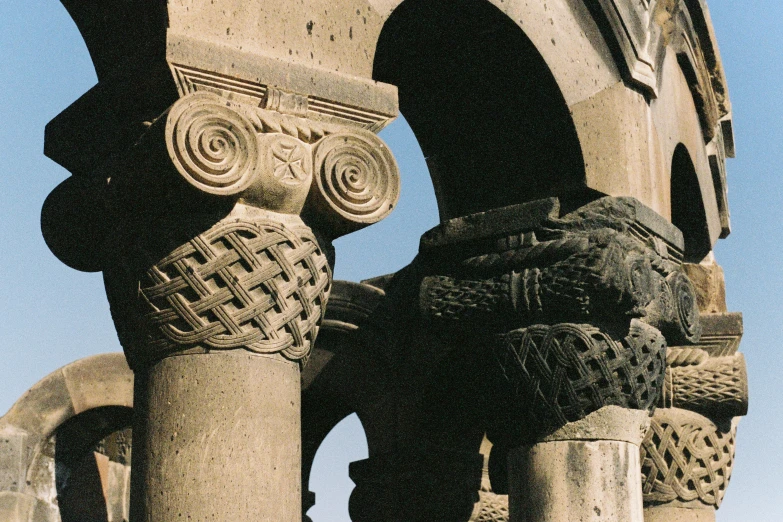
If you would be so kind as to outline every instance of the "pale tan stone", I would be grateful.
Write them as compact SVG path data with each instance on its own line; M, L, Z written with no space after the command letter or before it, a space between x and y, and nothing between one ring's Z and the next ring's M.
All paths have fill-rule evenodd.
M398 202L399 178L393 156L374 134L397 116L397 87L374 81L378 41L394 41L381 53L387 68L403 67L407 52L426 54L429 49L404 49L405 28L390 22L398 11L416 3L397 0L303 0L173 0L154 9L66 3L93 56L100 83L47 127L46 153L75 174L98 182L57 192L44 210L47 241L66 264L85 270L104 270L114 318L137 380L133 521L179 519L299 521L299 371L311 353L330 293L333 239L383 219ZM729 229L724 160L734 154L730 103L708 13L703 2L599 0L588 8L583 1L490 0L483 14L519 46L535 75L523 76L514 92L533 89L510 104L503 83L473 90L458 60L481 48L483 34L452 34L461 47L442 85L415 94L431 105L407 105L430 162L442 218L452 218L440 236L423 240L422 257L449 242L453 257L495 241L506 249L485 260L477 251L475 273L445 258L442 277L466 275L466 283L432 286L446 305L475 312L477 301L489 311L488 331L511 280L514 309L505 333L531 318L548 325L564 307L546 309L537 294L542 273L534 262L481 285L484 268L527 256L594 254L593 243L558 237L539 242L552 228L516 235L517 214L531 199L561 198L564 215L602 196L633 197L683 230L685 248L674 248L654 229L595 212L622 244L640 239L649 250L607 265L629 263L615 282L639 305L627 311L608 303L607 318L584 314L561 318L571 340L594 336L610 347L632 341L610 339L600 321L646 320L649 327L633 331L655 345L660 374L666 336L709 356L734 354L739 337L736 317L725 314L725 298L715 270L692 269L706 328L700 341L699 312L689 292L672 293L670 278L690 285L680 269L681 258L697 263ZM638 444L648 421L647 412L607 407L561 427L532 446L511 452L511 520L642 520ZM63 369L21 401L28 406L47 404L37 413L11 411L0 454L10 471L0 477L18 489L20 470L31 468L35 501L49 507L53 464L41 441L69 418L110 403L131 407L125 366L102 381L88 366ZM546 275L552 298L583 305L583 263L580 257ZM413 394L382 425L392 432L370 450L406 455L396 444L417 430ZM86 196L107 214L82 212L59 228L58 212L83 207ZM715 375L728 366L732 387L744 366L700 363L694 365ZM101 457L104 484L124 492L107 459ZM537 217L548 223L560 218L560 206L546 204ZM403 100L420 80L411 66L412 83L399 80ZM536 115L504 126L495 123L508 114ZM640 377L655 396L659 380L642 370ZM395 394L383 389L375 409L394 403ZM744 407L747 393L733 386L727 395ZM321 369L340 356L332 353L316 357ZM690 177L687 191L672 182L683 172ZM669 392L676 398L674 378L691 370L672 370ZM684 337L669 327L675 318L686 325ZM32 465L18 456L25 444L31 449ZM120 501L107 490L107 502L121 513ZM474 140L451 148L446 145L470 134ZM486 506L503 501L482 490ZM705 402L688 391L688 403ZM421 351L415 370L427 365ZM698 387L701 372L687 384ZM690 355L671 353L681 363Z
M136 405L145 415L134 427L134 475L132 485L131 520L176 520L181 516L197 521L234 522L240 520L272 520L282 522L301 522L300 455L300 385L298 364L240 351L209 353L165 358L137 378Z
M715 522L716 518L716 514L714 508L710 507L698 508L684 508L664 506L659 506L655 507L649 507L644 510L644 522Z
M510 520L517 522L571 522L577 520L588 522L608 521L643 522L641 480L638 473L639 465L638 446L624 441L593 440L589 441L565 441L545 442L513 451L509 457L510 482L526 486L510 490L509 500Z

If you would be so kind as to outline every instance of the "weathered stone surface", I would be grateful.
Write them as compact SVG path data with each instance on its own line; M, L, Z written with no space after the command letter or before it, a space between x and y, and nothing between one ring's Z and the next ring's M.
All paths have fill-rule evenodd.
M28 434L23 431L10 427L0 431L0 491L4 491L17 492L21 490L25 481L27 454L27 442Z
M514 450L509 456L509 480L511 484L525 484L525 487L514 488L510 491L509 500L510 520L529 522L555 522L619 520L630 522L643 522L641 481L638 473L639 457L637 445L621 441L594 440L590 441L562 441L546 442Z
M582 419L566 424L554 432L542 438L541 442L589 440L605 440L622 441L639 446L646 434L650 424L650 416L648 412L640 410L631 410L612 405L601 408L589 414Z
M714 357L730 356L737 352L744 331L742 314L737 312L705 314L700 319L703 326L702 337L697 346L705 351Z
M734 153L730 103L708 13L702 1L563 0L556 5L518 0L350 0L334 5L326 0L247 0L168 2L154 8L115 0L100 5L64 0L92 55L100 83L47 126L46 154L85 181L67 181L48 198L41 221L48 245L65 263L82 270L104 270L115 324L131 364L143 379L137 411L134 464L137 519L181 515L291 521L298 518L298 385L307 387L306 462L335 421L356 410L366 427L371 458L353 467L358 482L352 505L356 520L465 518L478 492L472 462L484 431L506 451L521 440L541 442L529 451L513 450L536 463L511 474L512 520L595 518L641 521L638 463L631 454L640 419L659 401L667 342L671 367L664 404L685 406L717 417L742 413L748 404L744 368L736 354L742 321L726 312L719 267L700 263L729 228L724 159ZM398 169L388 148L373 134L397 116L398 100L428 159L443 224L423 237L419 256L410 267L381 282L387 292L361 290L343 300L330 324L324 322L334 260L333 239L385 218L400 195ZM30 404L51 401L55 406L13 425L34 435L99 431L57 426L75 415L92 415L107 395L127 409L128 378L114 391L87 370L71 368L32 392ZM98 455L97 472L121 492L124 471ZM628 432L597 417L618 405L631 417ZM322 326L329 349L314 353L312 373L299 376ZM521 510L527 472L541 485L529 511ZM38 441L34 466L44 478L55 463ZM106 496L113 512L125 516L118 498ZM0 446L0 461L18 462ZM247 441L264 437L264 452ZM204 383L225 393L210 395Z
M58 485L66 481L65 474L70 473L70 459L81 458L82 454L76 455L84 445L89 445L84 450L92 454L92 444L114 429L113 423L123 422L123 416L133 404L133 377L121 353L95 356L80 360L53 373L38 383L16 403L6 415L0 419L0 498L0 520L11 522L60 522ZM104 483L114 495L124 496L114 503L127 503L127 495ZM105 505L107 500L101 495L100 502ZM64 519L68 522L77 522L72 519Z
M83 359L66 366L62 370L72 403L76 414L109 404L116 406L133 407L133 377L126 364L116 354L111 356Z
M147 520L157 517L163 520L175 520L182 514L193 519L232 522L239 520L272 520L284 522L301 522L301 493L299 476L301 463L299 370L295 363L239 351L229 351L166 358L136 375L136 418L134 436L131 520Z
M726 303L725 283L723 270L715 261L714 256L710 255L704 262L698 264L686 263L683 265L683 269L686 274L693 283L696 291L700 311L705 314L719 314L727 312Z

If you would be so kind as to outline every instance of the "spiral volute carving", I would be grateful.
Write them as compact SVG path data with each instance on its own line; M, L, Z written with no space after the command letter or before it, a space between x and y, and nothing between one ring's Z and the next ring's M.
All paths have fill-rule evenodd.
M370 132L352 131L336 133L328 136L318 143L315 153L315 181L310 192L318 207L339 216L343 226L354 230L381 220L392 211L399 197L400 183L397 165L391 152L379 138Z
M674 272L667 277L667 283L672 292L675 317L679 332L673 332L674 341L669 344L689 344L698 342L701 337L702 330L695 288L686 275L681 272Z
M249 119L224 99L210 93L195 93L179 100L169 111L166 129L166 139L168 150L176 168L188 183L207 193L217 195L235 195L245 190L252 182L259 152L255 129Z

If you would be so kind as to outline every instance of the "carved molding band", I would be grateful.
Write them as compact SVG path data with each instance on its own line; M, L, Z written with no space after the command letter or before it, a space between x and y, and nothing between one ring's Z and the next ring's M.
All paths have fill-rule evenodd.
M245 190L252 184L259 151L253 124L230 103L212 94L196 93L180 100L172 106L167 119L166 142L169 153L178 171L190 184L207 193L218 195L235 195Z
M149 269L139 284L139 294L146 306L145 323L150 332L146 349L153 356L196 347L207 349L228 349L243 348L258 353L279 353L292 360L306 360L322 319L330 288L330 268L311 231L303 224L291 226L272 219L257 218L252 221L238 220L225 220L176 249Z
M651 427L641 445L642 480L645 505L654 505L663 503L700 501L705 504L719 507L729 482L733 465L736 427L721 428L705 417L695 413L677 409L659 409L653 417Z
M637 318L660 330L671 345L697 343L702 333L695 289L683 271L675 250L682 241L678 231L653 212L632 199L607 197L590 203L560 218L557 200L544 200L454 219L427 233L422 239L422 253L434 267L435 274L425 278L421 288L419 305L424 315L437 320L444 319L460 322L479 319L484 325L506 326L505 330L538 323L577 322L615 329L627 327L632 318ZM493 226L493 221L500 222L500 228Z
M730 357L708 358L693 352L700 352L706 356L702 350L672 349L666 359L675 362L668 368L660 405L667 408L676 407L722 418L747 415L748 407L748 380L744 356L739 353Z
M539 268L521 268L510 273L484 280L461 279L447 276L429 276L423 280L420 295L420 306L424 314L433 318L457 321L512 321L525 325L544 320L602 319L610 322L629 317L638 317L658 328L674 343L693 342L699 340L701 328L692 284L683 273L673 272L666 277L653 269L648 256L636 255L620 246L620 241L597 248L575 253L553 264ZM573 251L575 241L570 241L568 252Z
M514 331L502 337L495 348L498 361L511 386L517 402L530 410L530 414L539 434L544 434L565 424L582 418L606 405L616 405L632 409L648 410L654 407L663 384L666 342L658 330L638 321L633 321L628 335L619 342L600 330L589 325L565 324L550 326L540 325Z

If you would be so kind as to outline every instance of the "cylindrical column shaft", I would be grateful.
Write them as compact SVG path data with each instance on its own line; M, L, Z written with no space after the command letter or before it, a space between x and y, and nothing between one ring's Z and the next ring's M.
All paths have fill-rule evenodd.
M231 522L246 521L301 522L300 380L298 363L287 361L278 356L264 356L238 351L169 357L136 374L136 387L131 518L135 522L172 522L186 520L194 522Z
M591 522L596 521L643 522L641 481L639 475L639 447L625 441L555 441L541 443L513 451L510 457L510 484L526 484L525 488L513 488L509 497L511 522Z
M648 419L646 411L627 410L609 405L581 420L568 424L534 445L517 448L509 453L509 514L511 522L644 522L639 447Z
M665 506L657 506L645 508L644 513L644 522L715 522L716 518L716 514L715 509L711 506L701 506L692 508Z

